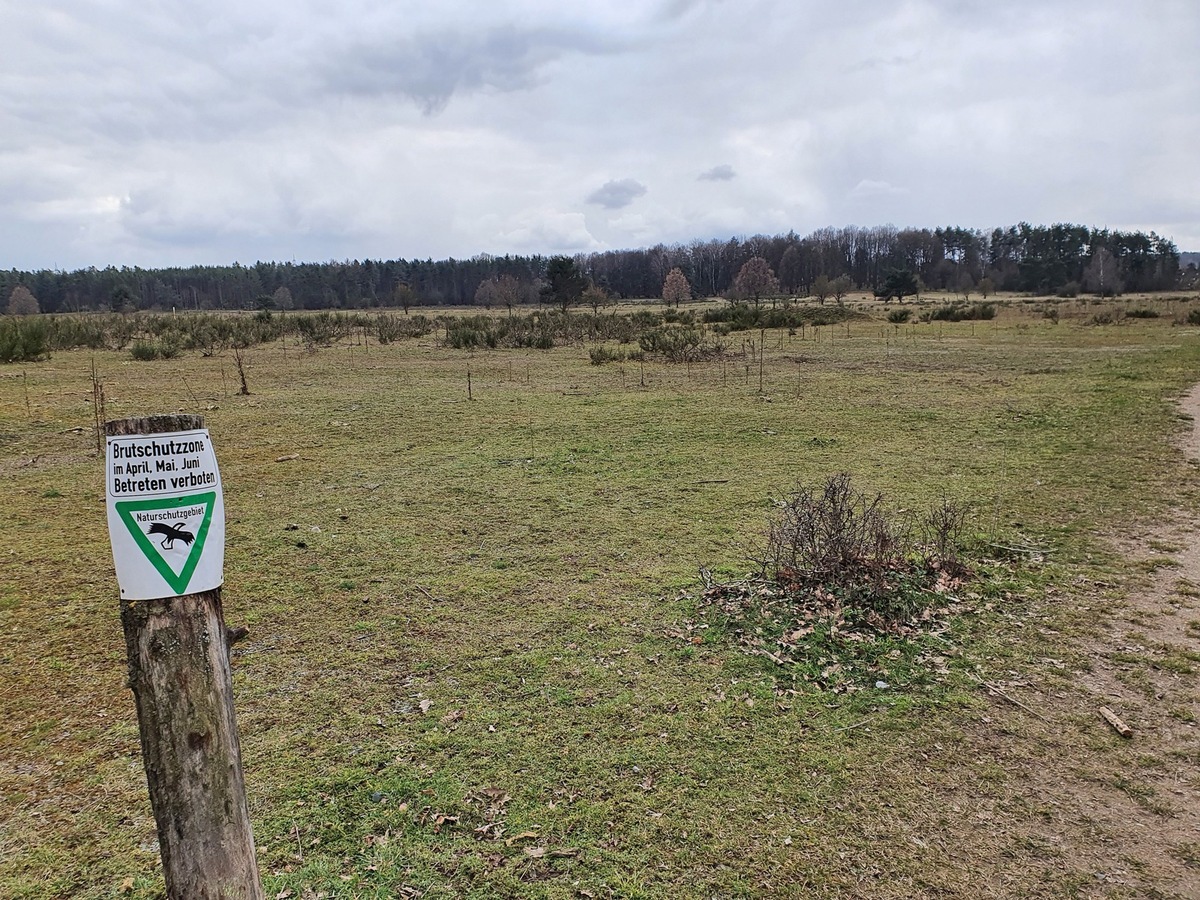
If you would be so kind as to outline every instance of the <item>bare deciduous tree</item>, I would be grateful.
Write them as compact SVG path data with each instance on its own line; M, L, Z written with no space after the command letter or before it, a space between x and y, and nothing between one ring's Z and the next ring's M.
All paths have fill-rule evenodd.
M766 259L758 255L744 263L739 271L734 283L734 295L740 299L752 299L757 307L762 297L779 294L779 282Z
M476 290L474 297L474 304L477 306L483 306L490 311L497 302L497 286L495 278L491 278L481 281Z
M681 302L691 299L691 287L686 277L680 268L676 267L670 270L663 283L662 296L668 307L673 304L677 309Z
M975 285L974 280L968 271L964 269L958 274L957 285L958 291L961 295L964 301L969 301L971 293L975 290Z
M40 311L40 307L36 298L29 289L22 285L17 285L11 293L7 308L7 314L15 316L37 315Z
M821 305L823 306L826 300L832 294L832 283L827 275L821 273L813 282L811 289L812 295L816 297Z
M830 285L830 289L839 307L844 305L844 299L849 292L852 286L851 278L846 275L842 275L832 281Z
M514 276L507 274L502 274L494 279L497 303L506 307L511 318L513 308L521 302L521 285Z
M601 287L594 283L590 283L583 293L581 299L584 304L591 307L594 314L598 315L600 309L609 305L611 301L607 292Z
M394 287L393 295L396 305L400 306L407 316L411 307L416 301L416 297L415 293L411 287L404 283L399 283Z
M1102 296L1115 296L1121 293L1123 289L1123 285L1119 276L1118 262L1112 253L1105 247L1101 247L1093 253L1090 261L1083 274L1084 289Z

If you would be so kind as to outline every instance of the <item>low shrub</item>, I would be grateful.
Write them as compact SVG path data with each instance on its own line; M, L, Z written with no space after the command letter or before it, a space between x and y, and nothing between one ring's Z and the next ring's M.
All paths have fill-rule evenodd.
M756 307L746 303L737 302L717 309L707 310L703 316L704 323L721 324L727 326L727 332L760 328L792 328L835 324L851 319L862 318L862 314L840 307L820 308L808 306L792 306L785 308Z
M47 321L38 316L10 316L0 319L0 362L6 363L36 361L48 358L50 351L50 327Z
M182 351L181 341L177 335L167 335L160 339L158 343L157 350L159 357L165 359L170 359L178 357Z
M406 316L402 317L381 313L376 316L374 323L374 329L376 337L380 344L387 344L408 337L420 337L429 333L431 329L431 323L423 316Z
M1160 317L1160 313L1156 310L1145 308L1136 308L1125 311L1125 318L1144 319L1152 319Z
M153 342L145 340L137 340L131 345L130 349L131 357L136 361L152 361L158 358L159 353L158 348Z
M695 311L691 310L687 310L681 311L676 308L674 309L668 308L663 315L663 322L671 324L693 325L696 321Z
M995 303L984 303L968 304L961 302L956 302L925 312L922 317L924 321L949 321L953 322L975 320L992 320L996 313Z
M908 322L911 316L912 309L908 308L898 308L889 311L886 317L888 322L894 324L900 324Z
M639 310L631 314L628 318L632 325L639 331L645 330L656 327L663 324L664 319L662 315L652 312L643 310Z
M625 358L625 352L611 349L603 345L599 345L588 349L589 357L591 365L601 365L613 362L623 361Z
M499 335L496 329L484 322L478 321L481 317L474 317L470 319L457 322L452 321L447 324L445 342L449 346L455 349L477 349L484 348L495 349L499 342Z
M312 346L329 346L350 333L351 323L349 318L342 314L325 311L296 317L294 321L297 336L306 344Z
M659 355L671 362L682 362L711 358L719 355L725 351L724 345L718 342L707 340L702 332L695 328L664 325L644 332L639 338L639 345L643 352Z

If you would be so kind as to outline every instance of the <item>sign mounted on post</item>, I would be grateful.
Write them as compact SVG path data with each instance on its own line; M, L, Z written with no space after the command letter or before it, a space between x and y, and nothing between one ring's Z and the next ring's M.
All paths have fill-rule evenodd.
M121 597L128 600L148 600L212 590L223 584L224 512L220 476L208 432L202 429L158 434L110 436L107 440L106 490L108 525Z

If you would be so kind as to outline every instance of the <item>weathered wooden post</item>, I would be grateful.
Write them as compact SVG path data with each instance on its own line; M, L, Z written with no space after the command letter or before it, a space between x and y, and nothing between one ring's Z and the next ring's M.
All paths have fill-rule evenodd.
M172 900L259 900L263 899L248 811L233 704L227 629L222 614L224 515L219 472L202 416L179 415L119 420L106 423L107 445L106 493L110 536L121 594L120 609L128 655L129 681L137 707L143 760L158 833L167 893Z

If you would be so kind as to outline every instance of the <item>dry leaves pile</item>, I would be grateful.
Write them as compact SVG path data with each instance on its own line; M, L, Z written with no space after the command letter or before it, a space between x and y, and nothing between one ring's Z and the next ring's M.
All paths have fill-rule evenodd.
M793 671L798 677L832 689L854 691L862 683L887 678L891 669L900 661L942 674L947 671L945 656L954 654L949 646L939 654L929 650L930 639L945 635L953 619L973 611L980 595L964 591L964 578L932 570L910 616L890 619L873 610L846 605L834 591L818 585L782 584L761 578L709 585L699 596L689 597L696 605L697 615L672 634L698 646L711 641L711 633L722 634L745 653L761 656Z

